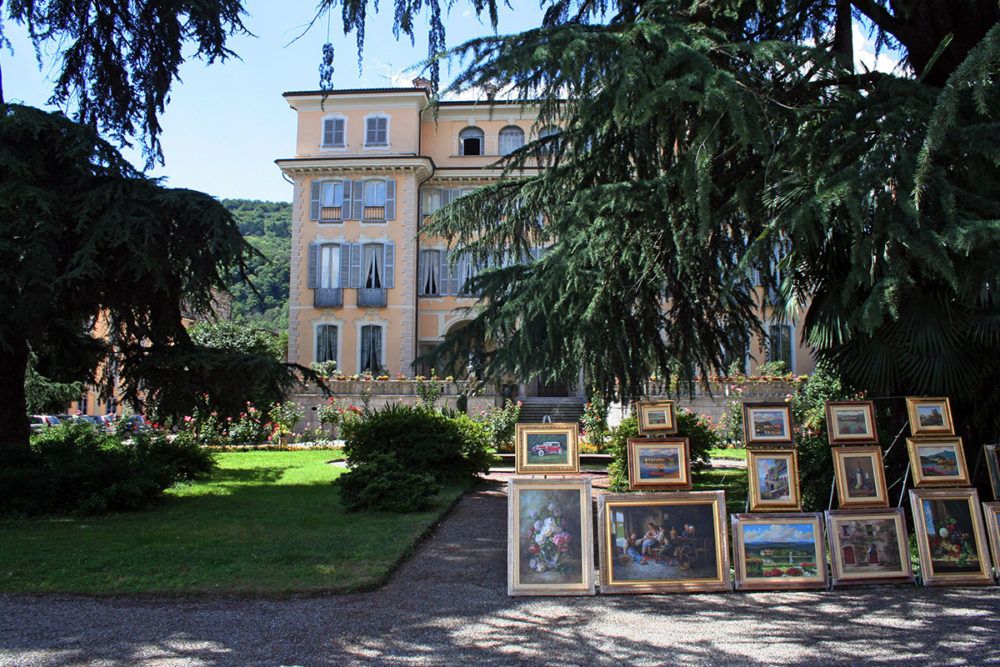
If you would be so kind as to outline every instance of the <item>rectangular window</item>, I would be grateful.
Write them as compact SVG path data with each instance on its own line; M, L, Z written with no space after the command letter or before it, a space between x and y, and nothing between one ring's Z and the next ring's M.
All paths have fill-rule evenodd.
M386 146L389 144L388 137L388 117L382 116L372 117L366 119L366 139L365 144L368 146Z
M384 246L381 244L365 244L363 247L362 270L362 287L366 289L378 289L384 287Z
M361 329L360 364L359 370L361 373L368 372L375 374L379 373L383 368L382 353L382 327L378 325L363 325Z
M770 325L769 331L768 361L772 362L777 361L784 361L788 366L790 371L793 371L792 366L792 331L790 326L786 325Z
M316 340L316 362L337 361L338 328L334 325L321 325L317 327Z
M333 244L325 244L320 246L317 281L317 286L321 289L329 289L341 287L340 277L341 257L341 249L339 245Z
M323 120L323 147L343 147L346 145L345 134L345 120L341 118L329 118Z
M441 251L431 249L429 250L421 250L420 256L419 277L419 286L418 294L427 296L436 296L442 294L441 277L440 273L441 263Z
M324 181L321 185L321 198L320 221L339 221L343 219L344 192L344 183L341 181Z
M368 221L380 221L386 219L387 185L387 180L369 180L364 183L364 215L363 220Z

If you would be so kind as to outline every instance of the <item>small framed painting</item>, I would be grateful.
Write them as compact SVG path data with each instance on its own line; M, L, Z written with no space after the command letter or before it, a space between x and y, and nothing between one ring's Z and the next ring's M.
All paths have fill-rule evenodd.
M904 510L896 509L827 511L826 518L830 545L831 577L834 586L840 586L875 583L901 583L912 582L914 578L910 564L909 543L906 528Z
M956 488L952 489L913 489L909 491L921 569L921 575L924 585L959 585L992 583L984 530L977 491L973 488Z
M1000 502L983 502L983 512L989 538L991 550L993 555L993 563L997 576L1000 576Z
M668 400L660 400L656 401L638 401L637 406L639 435L665 435L677 433L677 427L675 405L674 401Z
M548 479L526 477L510 479L508 485L508 594L512 596L523 595L591 595L595 593L592 522L591 482L589 478L564 478Z
M544 423L542 424L517 424L515 431L515 469L518 474L547 473L563 473L574 474L579 472L579 459L577 429L577 423Z
M601 593L651 593L725 591L730 589L728 551L726 540L724 491L678 492L667 493L621 494L602 494L598 496Z
M889 507L881 447L876 446L854 447L836 448L832 450L836 483L840 507L844 509L866 507Z
M690 455L689 439L685 437L665 437L661 438L633 438L628 440L628 468L630 489L634 491L647 490L682 490L691 488Z
M907 438L907 443L914 486L918 487L931 486L966 486L970 484L969 474L964 453L963 443L960 437L950 438L925 438L921 439Z
M828 401L825 405L827 424L828 439L831 446L865 444L875 444L879 442L877 432L874 409L874 403L870 401Z
M792 446L794 442L792 423L791 406L787 403L743 403L744 433L746 447L761 446Z
M827 584L827 575L823 519L821 513L802 513L798 514L736 514L731 517L734 548L735 582L737 590L771 590L825 588Z
M906 403L911 433L913 437L927 436L954 435L955 431L950 408L950 400L946 397L935 397L931 398L919 397L906 397Z
M1000 448L996 445L985 445L984 451L991 487L994 499L1000 501Z
M747 461L751 511L784 510L800 511L801 507L799 488L797 451L784 449L782 450L747 450Z

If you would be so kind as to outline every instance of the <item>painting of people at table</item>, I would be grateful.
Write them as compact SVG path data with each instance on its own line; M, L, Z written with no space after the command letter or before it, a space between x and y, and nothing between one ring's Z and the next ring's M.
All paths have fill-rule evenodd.
M718 578L718 564L716 552L714 509L711 504L678 506L616 506L611 516L611 526L616 556L611 564L611 581L653 581L707 578Z

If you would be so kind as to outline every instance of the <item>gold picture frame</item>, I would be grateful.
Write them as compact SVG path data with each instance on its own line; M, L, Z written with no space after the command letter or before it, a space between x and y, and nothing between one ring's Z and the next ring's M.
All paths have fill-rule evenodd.
M826 546L823 517L820 513L768 514L731 514L734 557L735 585L737 590L782 590L821 589L827 586Z
M878 444L879 440L875 416L874 403L868 399L859 401L826 401L825 407L828 441L831 446L849 445Z
M794 430L790 403L749 403L745 402L742 406L744 435L746 447L751 448L756 446L767 447L794 446Z
M889 506L888 492L884 470L884 465L881 446L861 446L859 447L837 447L832 450L836 485L840 507L844 509L859 508L885 508Z
M688 437L659 437L655 438L630 438L627 443L629 486L632 491L653 490L686 490L691 488L690 444Z
M909 543L904 511L900 508L885 509L836 510L826 512L827 531L830 549L831 579L834 586L842 586L884 583L902 583L913 582L914 578L910 562Z
M508 595L595 595L595 588L591 478L559 478L519 477L508 480Z
M927 586L950 585L980 585L992 583L989 557L978 495L974 488L925 489L910 489L910 498L923 584Z
M646 400L637 402L638 429L640 435L672 435L677 433L678 429L675 402L671 400Z
M983 512L983 517L986 524L993 560L993 565L996 576L1000 577L1000 502L982 502Z
M1000 448L996 445L984 445L984 449L983 453L986 458L986 463L994 500L1000 501Z
M908 418L912 437L933 436L951 436L955 434L954 424L950 407L950 401L948 397L907 397L906 401Z
M515 430L515 469L517 474L575 474L579 472L578 427L576 423L567 423L516 424Z
M784 510L801 511L801 499L799 483L797 451L793 449L747 450L747 464L749 487L749 508L751 512Z
M915 487L946 486L968 486L971 482L965 456L962 437L924 438L906 438L913 484Z
M727 591L731 590L725 517L725 491L679 491L660 493L599 494L598 499L601 594Z

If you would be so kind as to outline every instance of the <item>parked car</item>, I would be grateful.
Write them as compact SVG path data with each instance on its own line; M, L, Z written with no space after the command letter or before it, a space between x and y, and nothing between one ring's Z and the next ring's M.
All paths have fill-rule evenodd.
M99 416L87 415L77 415L74 419L79 422L89 424L100 431L107 431L108 428L107 424L103 418Z
M124 420L121 426L127 433L136 433L149 430L151 429L150 425L142 415L133 415L121 418Z
M51 426L55 426L61 423L61 421L56 415L32 415L30 418L33 430L39 430L37 429ZM34 427L37 423L38 428Z
M555 441L547 441L535 445L531 447L531 453L537 456L542 457L548 454L563 454L563 446L561 442Z

